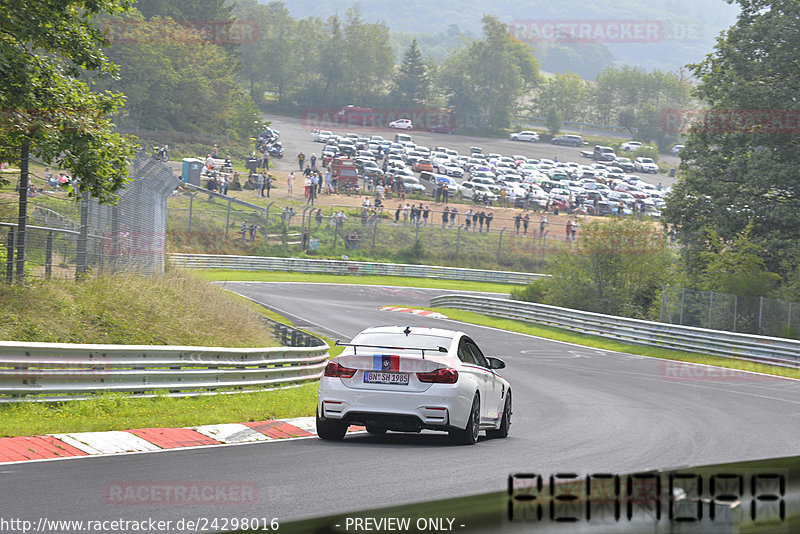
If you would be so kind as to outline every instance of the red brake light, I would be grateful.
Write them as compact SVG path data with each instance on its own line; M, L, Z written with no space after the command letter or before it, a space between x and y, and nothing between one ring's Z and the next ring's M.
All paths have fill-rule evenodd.
M458 374L457 370L450 368L440 368L435 371L424 373L417 373L417 377L420 382L429 383L443 383L452 384L457 382L458 378Z
M347 368L342 366L336 362L331 361L327 365L324 371L324 376L329 377L351 378L355 373L357 369Z

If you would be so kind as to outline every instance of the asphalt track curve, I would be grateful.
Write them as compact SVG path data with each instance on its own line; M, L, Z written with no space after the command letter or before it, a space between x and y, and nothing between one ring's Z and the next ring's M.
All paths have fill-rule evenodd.
M336 444L314 438L137 454L0 465L0 516L36 520L40 518L98 520L154 518L175 521L188 518L273 517L282 521L502 490L511 472L619 473L797 454L800 441L800 381L749 375L724 376L699 365L689 374L661 360L577 346L494 329L404 313L379 311L380 305L426 306L432 296L446 291L409 288L324 284L229 282L224 286L290 316L298 326L318 325L322 332L334 338L348 339L367 326L389 324L440 327L465 330L491 356L500 357L508 363L504 374L514 390L514 416L508 439L482 439L474 446L453 446L442 433L353 435ZM109 484L200 484L209 482L255 486L257 497L244 504L232 504L222 499L195 505L161 503L113 504L106 497Z

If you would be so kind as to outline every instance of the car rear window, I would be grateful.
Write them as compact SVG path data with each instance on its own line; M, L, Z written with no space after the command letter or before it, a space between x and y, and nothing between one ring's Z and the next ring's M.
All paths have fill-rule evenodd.
M439 347L449 348L451 342L451 338L426 334L423 333L417 334L412 331L408 336L401 333L368 333L357 336L351 343L356 344L398 348L406 347L413 348L425 348L434 351ZM408 351L419 354L419 351Z

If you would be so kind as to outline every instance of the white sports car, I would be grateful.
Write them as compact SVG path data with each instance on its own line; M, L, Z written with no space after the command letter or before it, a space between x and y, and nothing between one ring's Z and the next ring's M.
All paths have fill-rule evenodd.
M488 437L507 437L510 428L512 400L510 384L495 371L506 367L502 360L484 356L476 343L463 332L421 327L384 326L369 328L357 335L339 356L331 359L319 384L316 423L319 437L328 440L342 440L349 425L364 425L369 433L380 434L388 431L418 432L423 429L446 431L459 443L474 444L481 430L485 430Z

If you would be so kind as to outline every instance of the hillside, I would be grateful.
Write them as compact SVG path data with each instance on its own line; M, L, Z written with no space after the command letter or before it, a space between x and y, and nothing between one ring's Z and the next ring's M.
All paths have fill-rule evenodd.
M286 3L291 15L298 18L312 16L327 17L336 13L342 16L351 5L358 4L365 20L372 22L384 21L393 32L398 32L397 42L402 43L414 36L425 36L419 41L425 55L441 56L447 48L459 44L453 34L459 31L468 35L480 35L480 19L483 14L497 15L503 22L522 21L626 20L655 21L663 27L664 36L653 43L607 43L608 50L617 62L633 64L649 69L675 70L688 63L701 60L711 49L718 34L734 22L738 9L722 0L652 0L648 3L631 0L563 0L557 1L535 0L524 2L513 0L409 0L400 3L387 0L360 2L356 0L294 0ZM552 65L542 65L547 70L555 70Z

